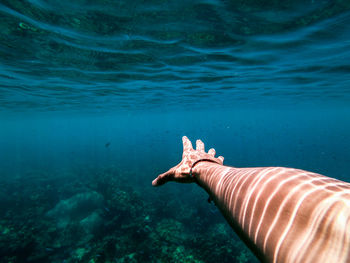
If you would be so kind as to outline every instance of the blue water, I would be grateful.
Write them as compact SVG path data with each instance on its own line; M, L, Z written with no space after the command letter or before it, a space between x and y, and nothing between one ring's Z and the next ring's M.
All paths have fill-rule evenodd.
M169 109L188 108L231 107L235 105L276 105L315 104L347 105L349 101L349 11L349 1L289 1L282 3L275 1L176 1L153 1L148 3L141 1L80 1L4 1L0 4L1 20L1 107L10 110L67 110L88 111Z
M54 1L29 0L25 1L0 1L0 262L256 262L255 258L233 232L213 205L207 204L205 192L196 185L169 184L157 189L151 187L151 180L181 160L181 137L186 134L192 141L201 137L208 149L212 147L225 158L225 164L238 167L255 166L284 166L305 169L350 182L350 4L348 0L328 1L274 1L270 0L228 1L122 1L102 0Z

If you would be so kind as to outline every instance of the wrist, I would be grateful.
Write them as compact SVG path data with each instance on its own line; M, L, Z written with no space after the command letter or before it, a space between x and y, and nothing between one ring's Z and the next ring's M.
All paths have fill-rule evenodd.
M193 164L190 171L190 176L194 178L198 178L199 175L205 173L210 167L217 166L223 166L222 164L215 160L203 158L204 159L200 159L193 163Z

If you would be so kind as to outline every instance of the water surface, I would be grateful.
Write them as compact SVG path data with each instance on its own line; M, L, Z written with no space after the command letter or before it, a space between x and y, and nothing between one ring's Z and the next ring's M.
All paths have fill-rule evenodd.
M208 204L205 192L196 185L169 184L157 189L151 187L151 180L180 161L182 148L181 137L185 134L193 141L199 138L225 158L225 164L238 167L255 166L283 166L301 168L350 182L350 63L350 1L275 1L271 0L227 1L137 1L39 0L0 2L0 262L258 262L230 228L213 204Z

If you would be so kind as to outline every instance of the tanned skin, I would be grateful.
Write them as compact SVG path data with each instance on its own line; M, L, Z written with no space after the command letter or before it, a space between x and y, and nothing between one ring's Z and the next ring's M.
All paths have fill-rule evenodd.
M223 166L223 156L215 157L215 149L210 149L206 154L202 140L196 140L196 150L194 150L188 138L184 136L182 161L176 166L161 174L152 182L152 186L159 186L171 181L182 183L190 183L195 182L206 191L224 216L227 221L245 243L262 262L282 263L327 262L350 263L350 184L339 180L299 169L280 167L263 167L241 168Z

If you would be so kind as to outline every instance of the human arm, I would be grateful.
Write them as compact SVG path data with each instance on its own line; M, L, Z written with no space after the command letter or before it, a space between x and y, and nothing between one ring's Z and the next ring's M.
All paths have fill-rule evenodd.
M215 158L215 150L211 149L205 154L203 142L197 139L196 150L193 150L190 142L187 137L183 137L184 150L183 159L180 164L172 168L167 172L158 176L152 183L156 187L169 181L173 181L186 183L195 182L207 191L228 222L240 237L262 262L335 262L350 263L350 184L345 182L318 174L298 169L279 167L268 167L236 168L223 165L223 157Z

